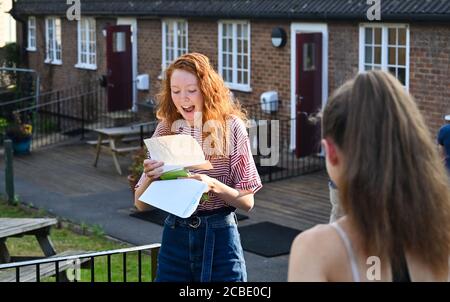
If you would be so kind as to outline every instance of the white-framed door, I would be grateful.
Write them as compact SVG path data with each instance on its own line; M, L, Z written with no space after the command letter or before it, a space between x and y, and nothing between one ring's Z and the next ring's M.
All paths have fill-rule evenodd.
M138 36L137 19L130 17L121 17L117 19L117 25L130 25L131 29L132 53L132 96L133 102L132 111L135 112L137 111L137 89L136 82L138 67L138 44L137 46L138 40Z
M306 33L322 33L322 91L321 95L322 99L322 108L326 104L328 96L328 25L325 23L291 23L290 33L291 41L291 115L291 119L295 119L297 116L297 98L296 94L297 80L297 70L299 62L297 62L297 34ZM296 125L292 122L290 131L291 139L290 150L296 150Z

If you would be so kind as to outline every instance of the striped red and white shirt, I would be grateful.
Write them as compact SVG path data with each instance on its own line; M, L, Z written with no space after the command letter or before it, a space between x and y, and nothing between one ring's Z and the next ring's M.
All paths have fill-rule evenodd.
M231 116L228 122L230 134L230 141L229 154L221 157L209 155L205 150L206 140L202 138L201 129L183 126L176 128L172 133L170 125L163 121L158 124L152 137L155 137L176 134L192 135L202 147L205 155L205 158L211 162L213 169L209 170L191 170L192 173L206 174L235 189L255 193L262 188L261 180L255 165L251 151L249 137L244 122L236 116ZM209 201L200 203L196 211L210 211L229 206L220 197L209 191ZM135 188L140 186L147 176L143 173ZM151 153L148 157L151 158Z

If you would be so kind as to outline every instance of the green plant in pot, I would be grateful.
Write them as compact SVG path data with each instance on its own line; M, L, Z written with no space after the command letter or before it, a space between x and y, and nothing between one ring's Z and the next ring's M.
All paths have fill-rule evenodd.
M12 140L13 144L14 154L26 154L30 153L32 134L32 125L27 123L22 123L21 119L17 115L15 121L7 126L5 133L7 138Z

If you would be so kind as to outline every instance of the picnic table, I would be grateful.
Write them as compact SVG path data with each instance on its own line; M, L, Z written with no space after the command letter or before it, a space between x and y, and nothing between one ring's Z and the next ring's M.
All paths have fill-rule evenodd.
M25 257L11 257L7 248L6 243L7 239L11 237L21 237L25 235L34 235L38 241L43 252L46 257L57 255L53 244L50 239L50 228L57 224L57 219L51 218L0 218L0 263L7 263Z
M80 250L71 250L60 253L56 253L54 246L50 239L50 228L57 224L57 219L51 218L0 218L0 266L18 263L33 262L37 259L63 257L82 254L87 252ZM0 270L0 282L10 282L19 281L23 282L30 281L35 281L41 278L57 275L63 281L68 281L65 271L74 265L70 261L66 261L59 264L58 272L53 263L46 263L39 266L39 270L32 264L22 267L19 272L12 270ZM15 237L21 237L25 235L34 235L38 241L41 248L45 256L43 257L30 256L12 257L7 248L6 242L8 238ZM89 263L90 259L80 259L80 264L84 264Z
M135 124L129 126L106 128L99 128L94 130L98 135L96 147L96 155L94 163L94 167L96 167L98 162L99 156L102 149L105 148L111 152L113 158L114 164L119 175L122 175L121 167L118 161L117 155L131 152L140 149L142 146L142 141L144 133L148 133L154 130L156 123L154 122L150 122L148 123ZM127 146L125 147L119 146L120 142L126 137L131 138L136 138L141 140L141 144L137 146ZM105 141L109 143L107 146L102 146L102 143Z

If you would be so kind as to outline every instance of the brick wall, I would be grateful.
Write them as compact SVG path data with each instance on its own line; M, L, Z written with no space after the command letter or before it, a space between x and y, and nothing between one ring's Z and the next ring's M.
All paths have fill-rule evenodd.
M290 64L290 23L281 21L251 21L251 83L252 93L240 98L250 103L259 103L261 94L266 91L276 90L281 101L279 109L281 115L290 116L290 75L291 71ZM287 42L285 46L281 48L276 48L272 46L271 37L273 27L282 27L287 34Z
M150 88L149 92L144 92L140 91L138 94L138 100L142 100L152 96L159 90L161 81L158 78L161 73L162 49L162 37L161 20L138 20L137 24L138 28L138 74L149 73L150 81Z
M424 117L433 137L435 137L438 130L444 123L443 116L450 113L450 26L441 24L411 24L410 29L410 80L409 91L415 99ZM357 23L329 22L329 94L346 81L354 76L358 71L359 27Z
M443 122L443 116L450 113L450 27L437 24L412 24L410 31L410 91L416 100L433 134ZM277 90L282 101L280 113L289 116L290 106L290 22L284 21L252 20L251 25L251 93L234 91L235 96L245 104L258 103L260 96L264 91ZM96 81L98 76L106 73L106 58L105 39L101 33L107 22L116 23L112 20L96 18L97 34L97 71L92 71L75 68L77 57L77 24L62 17L62 66L45 64L45 27L44 18L37 17L37 52L28 52L29 65L40 72L43 88L61 88L85 82ZM329 22L329 94L358 72L358 50L359 28L357 22ZM161 82L158 78L161 73L161 20L149 19L138 19L138 73L149 73L151 82L151 90L147 92L140 92L137 99L141 101L157 93ZM218 42L218 28L216 20L189 20L189 51L205 53L217 70ZM287 44L282 48L273 48L270 37L272 29L278 26L284 28L288 35Z
M110 20L96 18L96 22L97 34L96 38L97 42L97 70L87 70L74 67L78 60L77 53L77 21L69 21L65 18L61 18L62 50L62 65L56 65L44 63L45 57L45 17L36 17L37 27L37 51L32 52L28 52L29 67L38 71L41 77L41 87L42 91L59 89L86 83L95 83L100 75L106 73L106 40L101 31L107 22L113 22Z
M445 123L443 118L446 114L450 114L450 28L448 25L432 24L412 24L410 28L410 92L415 98L428 126L430 127L431 134L435 137L439 128Z
M329 80L329 95L347 80L352 78L358 73L359 51L359 27L357 23L330 22L328 25L329 35L329 55L328 64L329 72L328 70Z
M274 48L271 44L271 32L273 27L278 26L282 26L289 33L289 23L285 22L262 22L256 21L251 23L251 83L252 93L233 91L235 96L245 104L259 102L259 98L262 92L269 90L277 90L281 99L289 105L290 93L290 82L289 78L290 72L290 46L289 42L282 49ZM139 20L138 24L139 28L139 73L149 73L151 78L152 84L150 96L156 94L160 86L161 81L157 79L161 71L162 50L161 45L161 20ZM218 66L218 25L217 21L202 20L200 21L188 20L188 34L189 52L199 52L207 55L216 70ZM276 66L276 72L274 72L274 66Z

